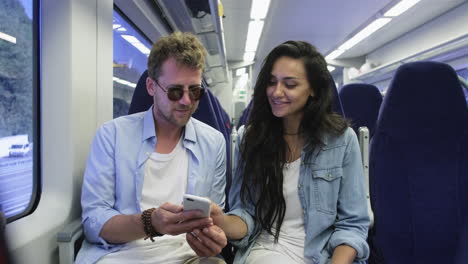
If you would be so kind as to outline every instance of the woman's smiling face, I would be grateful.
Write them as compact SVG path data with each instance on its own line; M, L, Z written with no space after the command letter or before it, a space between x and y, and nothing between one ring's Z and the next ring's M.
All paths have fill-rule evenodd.
M313 91L308 81L303 62L301 59L296 59L284 56L277 59L274 64L266 91L269 102L274 116L282 118L287 118L295 116L301 117L303 113L303 109L307 101L309 96L313 96Z

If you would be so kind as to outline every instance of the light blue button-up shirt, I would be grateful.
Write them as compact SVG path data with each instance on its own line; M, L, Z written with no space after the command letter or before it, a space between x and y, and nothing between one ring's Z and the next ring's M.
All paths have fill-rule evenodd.
M365 195L363 170L357 138L352 129L348 128L341 136L335 137L327 135L322 138L324 146L311 155L310 160L305 160L305 153L310 150L306 147L302 150L299 181L297 189L304 214L297 217L303 217L306 236L304 246L305 257L315 264L322 264L328 262L336 246L343 244L353 247L357 252L355 263L364 263L369 255L369 248L366 239L370 222L367 209L367 204ZM245 204L241 202L240 191L242 176L239 172L234 176L229 198L231 210L228 214L237 215L245 221L248 227L247 235L243 239L231 242L238 247L237 254L234 263L244 263L255 241L261 230L260 224L254 220L255 209L252 204ZM243 134L243 128L239 132L238 144ZM236 149L237 154L239 143Z
M123 244L109 244L99 235L104 224L113 216L122 214L127 215L141 213L140 203L144 177L144 164L154 150L157 141L152 110L152 106L148 111L121 117L105 123L98 131L92 144L84 175L81 200L82 210L82 221L86 238L78 255L76 263L94 263L103 256L120 249ZM220 132L192 117L186 125L183 137L183 146L189 153L188 175L173 175L177 177L187 177L187 188L186 193L207 197L224 208L225 196L226 149L224 137Z

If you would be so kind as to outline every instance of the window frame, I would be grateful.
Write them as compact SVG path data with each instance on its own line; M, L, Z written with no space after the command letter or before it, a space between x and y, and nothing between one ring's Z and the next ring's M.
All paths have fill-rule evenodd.
M32 188L31 197L28 205L23 212L7 218L7 223L10 223L33 213L39 204L42 189L41 170L41 121L40 117L41 103L41 94L40 90L41 86L40 69L40 63L41 51L40 46L41 34L40 27L41 23L40 8L40 0L32 0L33 7L32 10L32 32L33 36L32 76L32 114L33 130L32 141L34 145L32 152L33 165L32 172Z

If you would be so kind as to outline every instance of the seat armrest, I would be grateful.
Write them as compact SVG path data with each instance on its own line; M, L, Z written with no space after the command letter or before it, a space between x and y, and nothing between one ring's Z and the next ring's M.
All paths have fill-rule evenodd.
M363 167L365 179L365 185L366 197L368 208L368 212L370 219L370 227L372 227L374 223L374 217L373 212L371 206L370 200L369 179L369 144L370 138L369 131L367 127L359 127L358 131L359 135L358 136L361 153L362 163L363 161Z
M81 222L81 218L78 218L65 226L62 231L57 234L57 240L59 247L59 264L73 264L75 257L75 252L79 251L75 247L75 242L79 239L83 237L83 228Z

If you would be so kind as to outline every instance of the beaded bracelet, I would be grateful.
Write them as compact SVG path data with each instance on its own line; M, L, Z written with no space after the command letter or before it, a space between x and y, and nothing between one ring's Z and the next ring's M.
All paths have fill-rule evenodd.
M151 209L144 210L142 214L141 215L141 219L143 223L144 227L144 231L146 235L147 236L143 239L145 240L149 238L150 238L153 243L154 241L153 237L160 236L162 236L162 234L158 233L154 228L151 220L153 211L157 209L155 208L149 208Z

